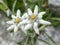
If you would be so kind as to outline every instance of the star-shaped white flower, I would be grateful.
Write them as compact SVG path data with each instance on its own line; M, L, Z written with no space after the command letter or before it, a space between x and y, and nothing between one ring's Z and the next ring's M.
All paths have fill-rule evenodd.
M34 13L32 13L31 9L28 8L28 13L25 13L25 18L28 19L29 23L25 26L24 30L28 31L26 30L31 29L33 28L36 33L39 34L38 24L42 24L47 25L51 24L51 23L42 19L42 17L46 12L43 11L43 12L38 13L38 6L36 4L34 11Z
M23 15L21 18L21 13L19 9L18 8L16 15L17 16L13 15L11 16L12 20L6 22L9 24L10 24L12 25L8 28L6 29L9 30L14 29L14 33L15 32L20 28L21 28L21 30L24 25L23 24L27 23L27 20L23 19ZM23 31L23 30L22 29L22 31Z

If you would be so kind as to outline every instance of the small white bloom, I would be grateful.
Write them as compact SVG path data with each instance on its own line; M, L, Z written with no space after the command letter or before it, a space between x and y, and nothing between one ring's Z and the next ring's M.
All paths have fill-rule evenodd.
M10 24L12 25L8 28L6 29L9 30L14 29L14 32L16 32L20 26L20 29L22 25L26 23L27 20L24 20L22 16L21 18L21 14L20 10L17 10L16 16L14 15L10 16L12 17L12 20L6 22L9 24Z
M52 24L49 22L42 19L42 17L46 12L43 11L43 12L38 13L38 6L36 5L34 10L34 13L31 10L30 8L28 8L28 14L25 14L25 17L24 18L28 19L29 23L25 27L24 30L26 30L27 31L29 29L33 28L36 33L39 34L39 29L38 29L38 22L39 24L45 24L46 25ZM27 16L28 15L28 16Z

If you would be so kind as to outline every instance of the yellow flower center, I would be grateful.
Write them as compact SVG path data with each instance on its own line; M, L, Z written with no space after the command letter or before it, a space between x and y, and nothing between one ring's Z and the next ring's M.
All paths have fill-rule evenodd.
M34 14L30 16L30 19L34 20L36 17Z
M16 23L19 23L20 21L19 17L18 19L17 17L15 20Z

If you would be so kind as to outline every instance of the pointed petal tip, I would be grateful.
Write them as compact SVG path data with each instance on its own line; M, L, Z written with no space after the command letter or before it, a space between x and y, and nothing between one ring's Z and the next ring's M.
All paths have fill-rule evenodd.
M51 25L51 22L47 22L47 25Z
M31 9L29 8L26 10L31 11Z
M17 13L20 13L20 10L18 8Z
M52 23L48 21L46 21L42 19L42 20L39 21L40 23L46 25L50 25Z
M35 22L33 27L35 32L35 33L39 35L38 23L36 22Z
M45 14L47 12L44 11L42 12L39 13Z
M38 33L40 32L36 33L38 35L41 33Z
M32 11L29 7L27 10L28 11L28 15L32 15Z
M36 5L34 10L34 14L37 15L38 15L38 6Z
M20 11L20 9L16 10L19 11Z
M20 16L21 12L18 8L16 15L16 16L20 18L21 14Z
M35 7L38 7L38 5L35 5Z

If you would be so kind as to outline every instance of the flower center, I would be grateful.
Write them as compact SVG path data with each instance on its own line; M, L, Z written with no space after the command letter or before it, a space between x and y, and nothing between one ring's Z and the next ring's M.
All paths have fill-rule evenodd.
M30 16L30 19L34 20L36 17L34 14Z
M17 17L15 20L16 23L19 23L20 21L19 17L18 19Z

